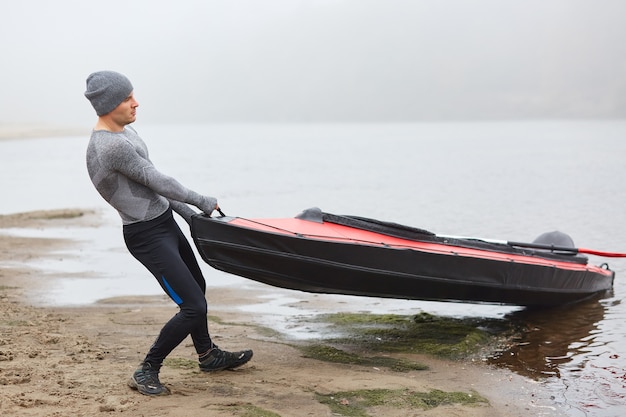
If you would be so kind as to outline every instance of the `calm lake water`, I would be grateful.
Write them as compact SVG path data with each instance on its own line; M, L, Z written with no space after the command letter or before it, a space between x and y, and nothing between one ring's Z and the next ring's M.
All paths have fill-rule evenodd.
M559 230L568 233L579 247L626 253L626 222L623 215L626 204L626 121L590 122L550 122L293 125L228 125L134 126L149 146L155 166L196 191L217 197L225 214L244 217L289 217L315 205L330 213L359 215L423 228L437 233L529 242L545 231ZM426 311L434 314L499 317L523 325L528 331L512 348L490 361L540 382L553 395L555 409L572 416L626 416L626 307L622 301L626 294L626 259L590 257L592 263L607 262L616 273L614 292L600 299L560 309L531 312L512 307L352 298L349 307L359 310L398 312ZM0 214L32 210L73 207L103 209L105 224L97 230L73 230L70 235L88 246L79 256L63 256L64 262L42 261L40 267L61 276L42 304L85 304L107 296L120 295L119 277L124 277L124 291L135 294L158 293L158 287L146 287L145 273L125 252L116 215L107 208L88 181L84 160L87 137L0 140L0 182L3 192ZM245 308L270 308L288 322L292 310L285 304L306 294L284 291L269 301L256 300ZM212 286L239 285L262 286L253 282L205 268ZM67 236L67 230L29 231L15 230L11 233ZM105 280L84 279L85 272L98 272Z

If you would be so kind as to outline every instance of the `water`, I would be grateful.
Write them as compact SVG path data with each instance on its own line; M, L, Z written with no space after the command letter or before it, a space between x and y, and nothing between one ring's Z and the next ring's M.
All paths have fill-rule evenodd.
M575 122L527 122L422 124L141 126L135 126L149 144L152 160L162 170L196 191L218 197L225 214L246 217L288 217L315 205L331 213L360 215L424 228L440 234L471 236L529 242L545 231L560 230L569 234L580 247L626 253L626 223L622 215L626 196L626 141L626 121ZM622 302L626 291L626 259L589 257L593 263L607 262L616 272L614 292L601 299L557 310L531 312L512 307L471 305L315 295L274 289L240 308L270 314L274 326L302 337L292 320L294 314L347 310L404 313L426 311L436 314L501 317L526 327L525 337L491 361L542 383L552 394L557 407L570 416L614 416L626 414L626 308ZM160 290L123 248L119 222L92 188L83 163L87 138L67 138L0 141L0 181L4 193L0 213L71 207L96 208L103 211L105 225L97 229L16 231L7 232L76 238L85 244L80 253L69 251L41 260L41 269L56 277L41 296L44 304L88 303L104 297L131 294L160 294ZM205 268L210 287L267 288L260 284ZM324 308L310 302L324 299ZM309 308L294 308L301 301ZM86 279L86 272L99 277Z

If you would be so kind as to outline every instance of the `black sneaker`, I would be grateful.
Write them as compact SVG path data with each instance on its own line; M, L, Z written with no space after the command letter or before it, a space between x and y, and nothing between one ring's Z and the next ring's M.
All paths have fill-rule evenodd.
M151 396L170 395L170 390L160 383L159 376L159 368L155 369L150 363L142 363L138 369L133 374L128 383L129 387L137 390L142 394Z
M215 346L210 352L206 359L200 361L199 366L202 371L209 372L236 368L248 362L252 358L253 354L252 350L247 350L236 352L229 352L221 350Z

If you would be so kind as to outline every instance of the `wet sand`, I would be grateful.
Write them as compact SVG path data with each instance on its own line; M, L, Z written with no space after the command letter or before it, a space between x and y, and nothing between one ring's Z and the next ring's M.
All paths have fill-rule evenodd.
M259 325L262 320L257 313L247 313L236 307L259 296L256 292L227 288L209 293L211 333L219 346L231 350L251 347L255 353L252 362L237 370L211 374L199 372L190 338L171 354L161 371L161 379L173 391L171 396L155 398L145 397L127 387L126 382L165 322L175 313L177 307L163 296L119 297L80 307L38 307L30 294L43 284L36 264L57 249L79 245L69 240L12 236L9 228L47 228L96 227L100 224L97 212L77 210L53 210L0 216L0 412L4 415L23 416L100 415L201 416L334 416L328 406L318 401L315 395L366 389L405 389L409 392L428 392L435 390L480 395L488 401L475 404L443 404L427 410L387 405L367 409L368 415L401 416L495 416L560 415L539 384L504 370L490 367L480 361L447 361L423 355L391 355L428 365L428 370L404 372L378 367L330 363L304 357L298 346L315 340L298 341Z

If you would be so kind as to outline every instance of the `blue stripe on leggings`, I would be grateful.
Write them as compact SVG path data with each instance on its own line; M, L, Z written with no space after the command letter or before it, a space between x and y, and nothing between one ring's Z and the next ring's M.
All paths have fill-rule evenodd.
M171 287L163 275L162 278L165 287L168 294L173 300L177 305L178 305L182 304L183 300L182 299Z

